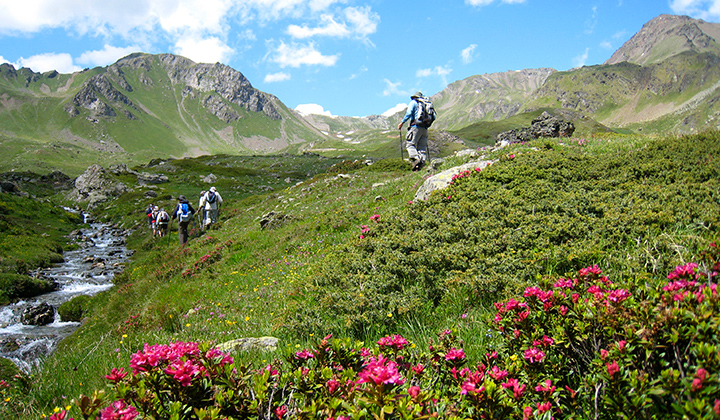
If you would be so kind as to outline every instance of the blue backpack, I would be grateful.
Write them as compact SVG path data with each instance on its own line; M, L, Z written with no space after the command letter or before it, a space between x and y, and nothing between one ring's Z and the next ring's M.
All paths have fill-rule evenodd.
M178 212L178 220L181 222L187 222L191 220L191 215L188 204L186 203L180 203L180 208Z

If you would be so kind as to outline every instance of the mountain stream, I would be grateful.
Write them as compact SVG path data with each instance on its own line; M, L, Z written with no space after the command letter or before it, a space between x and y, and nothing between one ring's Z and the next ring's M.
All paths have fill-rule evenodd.
M126 231L106 224L90 223L88 227L74 232L73 237L79 246L76 250L66 251L63 255L65 261L50 268L38 270L37 275L53 281L57 284L57 289L52 292L17 302L0 308L0 356L13 360L24 372L29 372L41 364L42 358L50 354L61 340L74 332L81 323L62 321L56 309L59 305L78 295L93 295L111 287L114 275L123 271L125 261L133 254L125 246ZM23 315L28 309L46 305L54 308L54 320L46 325L26 325L23 321Z

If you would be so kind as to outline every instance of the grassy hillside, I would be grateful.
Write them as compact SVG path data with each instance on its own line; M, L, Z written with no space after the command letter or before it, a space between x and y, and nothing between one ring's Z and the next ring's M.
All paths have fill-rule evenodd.
M449 189L436 193L426 202L414 202L414 195L427 174L410 172L396 157L367 167L346 163L303 182L265 194L232 198L223 209L219 226L179 248L174 234L170 239L153 240L147 231L139 228L127 242L138 251L131 266L116 281L116 288L92 298L89 318L32 377L27 391L6 390L5 414L33 419L70 404L70 398L105 387L105 374L128 363L144 344L184 341L224 342L238 337L278 336L280 352L234 354L240 360L259 368L287 355L286 363L294 364L292 353L317 344L326 334L363 340L367 347L384 335L400 334L419 348L435 343L441 330L460 337L469 368L481 364L490 350L511 351L502 344L507 337L492 326L497 302L516 296L526 287L547 285L548 278L571 276L584 267L599 264L612 279L637 293L635 303L660 287L673 267L698 259L711 241L717 240L720 217L718 158L720 137L717 132L685 137L656 137L605 135L559 140L542 140L493 152L485 158L496 160L487 170L462 172ZM111 205L106 212L114 217L123 216L125 225L142 225L141 209L147 202L136 193ZM198 170L173 163L177 178L185 182L163 188L192 196ZM263 230L259 220L274 211L277 224ZM449 401L472 402L457 389ZM394 402L406 401L408 389L403 387ZM612 378L597 376L602 389ZM457 158L450 158L447 167L464 162ZM221 192L235 185L228 177ZM706 318L717 326L717 312ZM607 413L622 412L604 405Z

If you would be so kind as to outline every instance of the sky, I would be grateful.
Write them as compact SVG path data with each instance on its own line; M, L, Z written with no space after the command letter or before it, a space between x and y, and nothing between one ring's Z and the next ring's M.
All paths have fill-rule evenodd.
M301 112L339 116L363 116L388 113L406 106L412 93L422 91L427 97L442 91L448 84L476 75L524 69L549 67L562 71L585 65L601 64L649 21L662 14L686 15L710 22L720 22L720 0L274 0L0 0L0 61L42 72L56 70L62 74L110 64L133 52L179 54L198 63L223 63L242 73L256 89L275 95L287 106Z

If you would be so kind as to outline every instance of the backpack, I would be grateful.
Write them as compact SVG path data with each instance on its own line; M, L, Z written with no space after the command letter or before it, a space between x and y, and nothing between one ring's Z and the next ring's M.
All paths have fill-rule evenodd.
M431 101L426 98L415 98L418 105L415 117L415 125L422 127L429 128L435 120L437 116L433 105Z
M189 210L189 207L187 203L182 203L180 204L180 208L178 211L178 220L181 222L189 222L191 219L191 214Z
M169 220L169 215L164 211L163 211L159 213L159 216L158 216L161 223L167 223Z
M211 192L210 191L207 195L207 197L206 201L209 203L213 203L217 200L217 196L215 193Z

